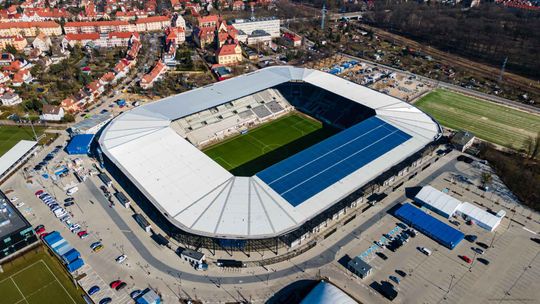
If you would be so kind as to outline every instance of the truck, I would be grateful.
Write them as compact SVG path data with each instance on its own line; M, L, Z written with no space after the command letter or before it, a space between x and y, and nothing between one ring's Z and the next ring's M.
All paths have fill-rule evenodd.
M216 263L219 267L238 268L243 268L247 267L247 265L241 261L228 259L218 259Z

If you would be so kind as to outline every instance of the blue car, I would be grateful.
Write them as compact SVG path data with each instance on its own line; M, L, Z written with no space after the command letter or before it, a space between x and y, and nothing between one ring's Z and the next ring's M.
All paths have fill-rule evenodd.
M99 304L107 304L112 302L112 299L109 297L105 298L104 298L99 301Z
M142 291L140 290L135 290L130 293L130 297L133 299L135 299L141 295L142 293Z
M100 243L102 242L97 241L99 242L95 242L90 245L90 247L92 250L97 247L103 244Z
M92 295L100 291L100 290L99 286L94 286L90 288L88 292L89 295Z

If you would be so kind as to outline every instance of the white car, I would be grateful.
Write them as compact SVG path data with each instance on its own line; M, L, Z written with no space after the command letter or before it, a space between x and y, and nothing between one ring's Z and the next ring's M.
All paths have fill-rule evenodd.
M17 203L16 206L18 208L19 208L25 205L25 203L23 202L19 202L21 203Z
M121 263L125 261L127 258L128 257L124 254L119 256L115 259L117 263Z
M12 202L16 202L18 199L18 197L16 196L13 197L9 200Z

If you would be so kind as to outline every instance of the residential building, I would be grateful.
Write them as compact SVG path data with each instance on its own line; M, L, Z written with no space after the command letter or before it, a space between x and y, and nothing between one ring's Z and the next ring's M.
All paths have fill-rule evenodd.
M151 17L138 19L135 23L137 31L141 32L154 31L161 31L170 26L171 24L171 20L166 16L153 16Z
M65 112L74 113L76 113L80 111L81 109L79 104L72 98L67 98L62 101L60 106L64 109Z
M297 47L302 45L302 38L294 33L287 32L283 34L283 38L290 44L294 47Z
M110 32L112 33L108 33L108 35L107 39L103 39L101 40L105 40L100 43L101 46L110 47L125 47L129 46L130 41L137 40L141 39L138 32Z
M140 82L140 86L144 89L147 89L153 86L153 83L161 78L163 74L167 71L167 67L162 61L158 61L151 71L147 74L143 76Z
M209 15L207 16L198 17L197 20L197 26L200 27L211 27L215 28L217 25L219 21L219 16L215 15Z
M68 22L64 25L64 29L66 34L86 33L98 33L121 32L131 32L136 31L137 27L133 24L131 24L126 21L114 20L109 21L100 21L78 22Z
M200 48L204 48L206 45L211 44L214 42L215 38L215 27L196 27L193 32L192 36L194 41Z
M41 32L45 33L48 36L58 36L62 34L62 29L60 25L52 21L45 21L41 22L12 22L0 23L0 36L15 36L20 34L25 37L35 37Z
M12 36L0 37L0 49L4 49L9 45L13 46L16 50L21 51L28 45L27 41L24 37L20 35L15 35L17 36Z
M245 9L245 6L243 1L233 1L231 5L231 9L234 11L240 11Z
M53 105L45 104L42 109L42 114L40 115L40 119L46 121L61 121L64 116L64 110L62 107Z
M52 46L52 42L49 36L47 36L44 32L40 32L37 37L36 37L32 43L33 48L38 49L42 52L47 52L49 51L51 46Z
M186 26L186 23L183 17L180 15L176 13L174 13L171 19L171 27L181 28L185 30Z
M22 86L21 85L24 83L28 84L29 83L33 80L33 78L30 72L31 71L27 69L23 69L16 72L13 76L12 85L16 87Z
M177 27L170 27L165 30L166 38L166 45L172 42L174 44L178 46L179 45L185 42L185 31L183 28Z
M100 34L96 32L94 33L69 33L65 35L62 41L62 45L65 49L69 45L70 47L74 47L76 45L84 46L88 45L89 42L94 42L100 39Z
M3 84L9 82L11 79L8 72L0 72L0 84Z
M15 58L13 54L9 53L2 53L0 56L0 66L7 66L11 65L12 62L15 61Z
M248 19L237 19L233 20L232 25L238 30L242 31L248 35L252 35L253 32L258 31L263 31L268 33L272 38L276 38L280 36L280 19L273 17L268 18Z
M268 33L262 30L255 30L257 31L253 31L250 35L247 35L247 40L243 41L249 45L253 45L260 44L268 45L270 44L272 40L272 36Z
M129 21L134 20L138 18L145 18L149 17L147 12L136 9L128 11L125 12L121 11L116 12L116 20Z
M11 106L16 105L22 103L22 100L18 94L12 92L8 92L0 96L0 103L5 106Z
M226 44L217 50L216 55L216 61L221 65L233 65L238 63L243 60L241 47L240 47L239 43L235 42L231 44Z

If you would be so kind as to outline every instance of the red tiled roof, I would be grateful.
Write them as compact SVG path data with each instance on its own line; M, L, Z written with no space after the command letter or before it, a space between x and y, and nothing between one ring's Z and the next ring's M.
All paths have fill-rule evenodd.
M139 19L134 23L139 24L145 23L160 22L166 22L170 20L169 17L165 16L150 16L152 17L142 18Z
M125 39L129 39L133 35L137 38L139 38L139 33L137 32L110 32L108 35L109 39L116 38Z
M67 22L64 27L76 27L95 26L115 26L128 25L130 24L126 21L112 20L108 21L98 21L78 22Z
M227 44L222 46L217 52L217 56L231 55L236 54L236 48L237 44L235 43L233 44Z
M98 33L81 33L73 34L69 33L65 35L65 37L66 39L72 41L91 40L96 40L100 39L100 34Z
M0 23L0 29L21 28L29 28L33 27L42 28L54 28L59 27L61 26L53 21L44 21L42 22L10 22Z
M207 15L209 16L205 16L199 17L197 18L198 24L205 23L215 22L216 23L218 22L219 18L217 15Z

